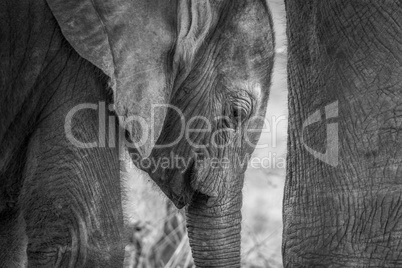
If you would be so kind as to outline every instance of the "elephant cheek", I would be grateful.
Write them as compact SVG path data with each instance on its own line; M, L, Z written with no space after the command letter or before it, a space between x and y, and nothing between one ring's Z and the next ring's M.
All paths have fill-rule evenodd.
M194 196L193 201L186 209L187 221L187 225L190 242L195 263L197 267L240 267L241 219L242 194L241 192L243 179L242 177L235 189L228 189L227 195L212 206L209 203L209 197L199 193Z

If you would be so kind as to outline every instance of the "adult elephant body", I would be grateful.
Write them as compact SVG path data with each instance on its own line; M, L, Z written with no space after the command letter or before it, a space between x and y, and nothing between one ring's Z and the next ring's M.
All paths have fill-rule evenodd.
M400 1L313 1L286 0L288 47L289 105L289 143L284 208L283 254L285 267L398 267L402 266L401 249L401 195L402 125L402 64L402 7Z
M0 265L6 267L20 267L26 264L30 267L122 267L124 254L123 223L119 169L119 144L123 142L130 147L134 162L144 169L178 207L187 206L190 239L196 264L200 267L240 267L240 213L244 163L258 139L266 107L272 68L274 43L270 15L265 2L260 0L228 1L55 1L21 1L3 1L0 5L0 93L0 143L2 150L0 157ZM142 167L140 159L157 159L171 154L190 160L188 166ZM152 117L152 105L173 104L181 114L162 108ZM180 137L182 119L192 122L190 134ZM209 159L224 159L227 166L212 168ZM126 132L118 131L117 120Z
M67 139L64 126L66 116L76 105L87 104L97 105L99 102L112 103L112 92L108 89L106 76L98 69L78 55L64 39L56 22L49 9L43 1L25 1L13 2L5 1L0 4L1 30L1 99L0 143L3 148L0 157L0 267L23 267L24 263L31 267L82 267L85 262L88 267L120 267L124 257L123 222L119 177L119 156L117 148L78 148ZM99 125L98 111L91 109L87 109L78 112L71 121L71 127L76 138L82 142L92 142L98 139ZM117 129L110 129L111 133Z

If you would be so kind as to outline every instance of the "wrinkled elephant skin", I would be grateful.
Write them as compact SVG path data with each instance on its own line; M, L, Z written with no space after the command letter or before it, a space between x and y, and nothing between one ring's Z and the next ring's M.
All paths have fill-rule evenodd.
M1 33L0 46L2 50L0 56L0 85L2 96L0 100L0 142L2 149L0 159L0 267L21 267L24 263L29 267L121 267L124 257L123 222L119 177L119 156L117 148L77 148L67 138L65 132L65 117L76 106L84 103L97 104L101 101L108 103L112 102L111 93L107 89L107 77L97 68L79 56L64 39L51 12L43 1L3 1L0 5ZM86 109L76 113L71 122L71 128L75 137L82 142L92 142L98 138L98 109ZM108 133L116 132L115 128L107 129Z
M153 165L146 169L151 177L179 208L186 205L187 225L193 256L197 267L240 267L240 239L242 192L245 168L259 138L267 105L274 52L274 39L272 29L272 24L267 6L264 1L223 1L219 4L211 2L211 29L192 60L193 67L189 70L182 70L178 80L180 84L176 85L172 93L171 104L179 110L169 109L159 138L149 157L151 163L156 163L158 159L168 159L173 156L183 160L184 165L169 166ZM216 159L222 160L217 165L213 164Z
M210 1L184 0L169 1L87 0L72 1L50 0L27 0L23 1L1 1L0 6L0 145L2 149L0 156L0 267L122 267L124 255L123 220L119 160L121 144L127 145L134 159L161 159L169 155L177 155L189 163L184 167L138 166L146 171L167 196L179 207L186 206L188 230L196 267L240 267L240 233L243 178L248 159L258 141L267 104L274 53L274 40L270 12L264 0L233 1L229 0ZM188 135L180 136L182 118L193 131ZM170 108L160 109L153 114L154 105L169 105L180 111L181 117ZM225 165L212 166L211 159L226 160ZM168 146L174 140L179 141Z
M286 0L288 47L289 119L287 171L284 200L283 267L402 267L401 218L402 138L402 75L402 5L400 1Z

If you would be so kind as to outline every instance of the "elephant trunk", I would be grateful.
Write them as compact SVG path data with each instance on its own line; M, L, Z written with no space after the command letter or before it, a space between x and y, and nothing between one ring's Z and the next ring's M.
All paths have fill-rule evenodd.
M242 187L236 187L236 192L231 189L227 189L227 196L221 199L211 206L208 201L208 196L202 194L198 194L194 197L193 202L187 207L187 225L189 238L196 267L240 267L241 219L242 193L241 191ZM242 183L243 179L237 181Z

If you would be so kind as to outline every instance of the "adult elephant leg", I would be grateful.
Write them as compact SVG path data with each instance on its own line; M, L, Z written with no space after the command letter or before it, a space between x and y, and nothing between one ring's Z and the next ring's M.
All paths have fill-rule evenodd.
M284 205L284 221L283 250L285 267L398 267L402 265L401 218L402 138L402 64L402 7L400 1L388 1L384 3L373 1L315 1L286 0L289 47L288 55L289 95L289 144Z
M47 116L39 125L30 141L26 171L21 200L25 220L28 239L28 267L123 267L124 250L122 233L123 223L122 214L118 148L103 147L98 141L106 132L99 131L97 103L104 100L106 93L102 93L100 85L87 80L90 75L88 68L81 67L80 74L77 79L86 86L77 90L89 90L85 93L81 94L77 92L64 93L55 100L55 105L62 105L56 110L51 109L43 111ZM82 96L66 104L63 102L73 95ZM94 148L81 148L77 142L84 143ZM80 106L81 110L74 110L83 103L89 107ZM72 132L68 134L70 126Z
M123 267L124 249L122 236L123 220L122 213L118 147L113 139L116 134L116 124L105 128L105 123L110 119L106 112L111 95L107 91L107 81L102 73L89 63L78 56L62 38L61 33L55 30L50 46L55 55L48 55L49 61L44 62L43 69L33 92L45 88L39 102L41 109L33 132L30 136L24 179L20 200L26 225L26 231L28 239L27 253L28 257L28 267ZM104 133L110 133L110 138Z

